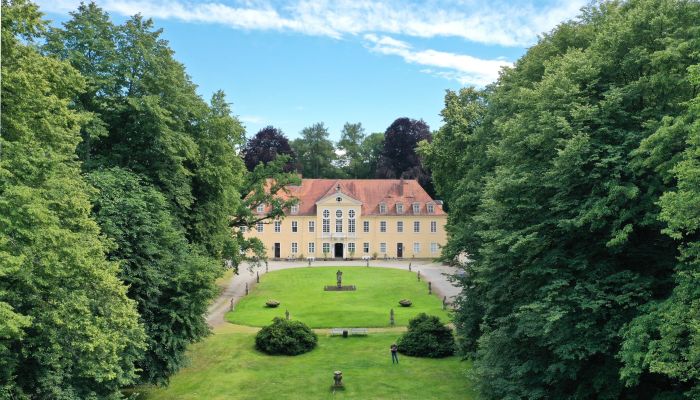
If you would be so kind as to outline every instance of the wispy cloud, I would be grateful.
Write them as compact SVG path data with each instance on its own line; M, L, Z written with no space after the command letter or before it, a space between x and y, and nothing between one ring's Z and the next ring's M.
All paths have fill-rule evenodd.
M232 5L215 2L193 2L189 0L95 0L107 12L126 16L139 13L147 17L197 23L221 24L234 29L289 32L340 39L358 37L370 51L382 54L399 56L408 63L426 66L421 72L467 84L482 86L494 81L502 67L510 65L507 61L496 59L487 60L467 55L429 49L417 50L410 43L390 37L400 35L404 38L421 38L452 37L487 45L512 46L528 46L536 42L538 33L550 30L562 21L574 16L587 0L553 0L545 6L534 6L533 0L519 1L509 4L501 0L435 0L422 3L411 3L399 0L372 1L366 0L296 0L278 3L262 0L230 0ZM36 0L44 11L63 13L76 9L81 0ZM240 120L254 124L262 124L262 118L254 116L243 116Z
M258 125L264 124L266 120L266 119L260 116L252 115L243 115L238 117L241 122L248 123Z
M496 80L499 72L504 67L512 64L503 60L486 60L463 54L458 54L430 49L422 50L414 50L410 44L387 36L379 36L372 34L365 34L366 45L371 51L382 54L399 56L409 63L432 67L420 71L448 79L459 81L462 84L469 84L479 86L483 86Z
M124 15L140 13L149 17L204 23L215 23L246 30L270 30L285 31L339 38L368 34L402 35L422 38L443 37L456 37L479 43L507 46L525 46L533 44L540 32L549 30L562 21L575 15L586 0L556 0L548 5L537 7L532 3L519 1L512 5L499 1L474 0L458 1L432 1L424 3L409 3L397 0L378 1L360 0L298 0L279 4L263 1L239 1L231 5L214 2L192 2L184 0L96 0L107 11ZM44 10L56 12L66 12L77 8L80 0L37 0Z

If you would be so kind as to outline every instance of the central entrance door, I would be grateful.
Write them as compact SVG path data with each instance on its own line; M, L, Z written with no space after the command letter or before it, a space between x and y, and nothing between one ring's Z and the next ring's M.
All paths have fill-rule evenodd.
M281 256L281 248L280 243L274 243L274 258L280 258Z
M397 258L402 258L403 256L403 244L401 243L397 243Z
M343 258L343 244L341 243L335 243L334 246L334 257L337 258Z

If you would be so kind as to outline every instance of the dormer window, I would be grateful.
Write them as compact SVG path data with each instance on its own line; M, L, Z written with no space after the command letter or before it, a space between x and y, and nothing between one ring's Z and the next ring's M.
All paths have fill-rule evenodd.
M404 212L404 208L402 203L397 203L396 206L396 211L398 214L402 214Z
M264 204L259 204L257 207L257 212L259 213L263 213L264 211L264 206L265 208Z
M413 203L412 208L414 214L418 214L420 211L420 203Z
M299 205L292 205L291 208L291 214L297 214L299 210Z
M434 204L432 203L428 203L426 207L427 207L427 212L431 214L434 213L435 209L434 211Z
M379 208L380 215L381 214L386 214L387 210L386 204L384 203L380 203Z

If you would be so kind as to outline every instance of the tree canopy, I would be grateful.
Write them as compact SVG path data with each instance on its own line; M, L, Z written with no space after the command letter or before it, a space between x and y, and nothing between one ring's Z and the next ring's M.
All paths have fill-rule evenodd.
M376 178L393 179L403 178L408 179L417 179L428 193L433 193L430 175L423 165L420 156L417 151L418 144L422 141L430 142L432 138L428 125L422 120L416 120L408 118L397 118L385 131L383 146L378 163L376 173Z
M138 373L135 363L144 348L144 333L134 301L127 297L127 287L118 278L118 263L106 259L107 246L91 213L90 193L94 192L81 175L75 152L80 139L80 128L91 116L69 107L73 98L84 90L86 82L69 63L41 55L33 42L45 27L37 7L23 0L3 1L2 5L2 115L0 141L0 348L0 395L5 398L70 399L116 397L121 386L132 383Z
M304 178L335 178L340 177L341 171L336 164L338 157L336 153L334 145L329 138L329 132L326 126L322 123L317 123L305 128L300 133L301 137L296 139L292 143L292 147L297 155L300 166L300 171Z
M697 2L636 0L597 3L584 8L580 16L548 33L490 87L447 93L442 114L446 124L421 151L434 176L436 187L450 209L446 259L465 251L472 260L459 279L463 289L455 319L463 353L474 359L473 378L484 398L504 399L535 398L617 399L622 398L693 398L698 396L697 358L693 349L697 340L697 292L693 269L697 264L697 115L698 80L695 76L700 57L699 30L700 6Z
M267 126L256 133L254 137L247 141L243 149L243 153L245 164L249 171L253 171L256 166L261 163L266 164L274 160L280 155L289 155L289 160L284 167L284 172L290 172L298 168L296 164L296 155L287 138L282 131L272 126Z

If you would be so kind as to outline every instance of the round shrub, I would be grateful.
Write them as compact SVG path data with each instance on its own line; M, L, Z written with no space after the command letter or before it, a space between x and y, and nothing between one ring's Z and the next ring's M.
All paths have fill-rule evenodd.
M412 304L411 300L407 299L403 299L399 301L399 304L403 307L410 307Z
M438 358L450 356L454 353L455 343L451 329L440 322L439 318L435 316L429 316L424 313L420 313L416 317L409 321L409 325L406 333L398 341L398 351L403 354L420 357Z
M256 336L255 343L257 349L268 354L297 355L310 351L317 345L317 335L307 326L303 322L288 320L282 318L276 317L271 325L262 328Z
M265 304L266 304L267 307L271 308L275 308L279 306L280 304L280 302L279 301L270 299L271 300L267 300Z

